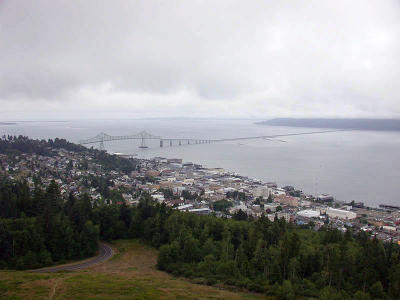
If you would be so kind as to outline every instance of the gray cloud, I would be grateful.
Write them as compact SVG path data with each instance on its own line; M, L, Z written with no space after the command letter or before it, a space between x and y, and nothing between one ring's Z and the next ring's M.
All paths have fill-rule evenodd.
M359 116L400 117L400 5L398 1L233 1L117 1L95 0L76 1L60 0L2 0L0 6L0 103L3 107L0 118L38 113L81 114L140 116L202 116L225 117L316 116Z

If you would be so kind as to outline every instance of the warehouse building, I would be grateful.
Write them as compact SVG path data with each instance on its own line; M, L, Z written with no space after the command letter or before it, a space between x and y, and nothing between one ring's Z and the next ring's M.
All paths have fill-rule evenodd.
M328 207L326 211L326 215L327 215L331 218L335 218L349 220L355 219L357 216L355 212L344 210L332 208Z

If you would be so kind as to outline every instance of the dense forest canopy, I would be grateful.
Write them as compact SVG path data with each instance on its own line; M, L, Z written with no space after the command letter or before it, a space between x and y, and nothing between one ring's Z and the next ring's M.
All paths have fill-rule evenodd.
M26 182L11 182L5 178L0 178L0 268L11 268L22 269L33 268L50 265L56 262L63 262L67 260L87 257L95 254L98 248L99 230L92 220L92 209L91 200L85 195L77 199L72 194L65 203L60 195L58 185L53 181L45 191L37 187L32 194Z

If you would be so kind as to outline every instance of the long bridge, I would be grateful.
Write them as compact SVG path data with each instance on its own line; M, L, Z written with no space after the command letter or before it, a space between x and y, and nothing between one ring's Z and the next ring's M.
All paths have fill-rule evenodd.
M230 138L212 139L190 138L166 138L159 136L153 135L144 131L139 132L138 134L118 136L112 136L105 133L101 133L92 138L79 141L80 145L95 144L99 144L99 148L104 151L104 142L118 141L123 140L139 140L140 144L139 148L149 148L146 144L146 140L159 140L160 147L164 147L164 145L171 146L180 145L178 146L184 145L207 144L219 142L240 141L244 140L265 139L267 140L282 137L327 133L332 132L343 131L345 130L329 130L325 131L317 131L297 133L274 135L255 136Z

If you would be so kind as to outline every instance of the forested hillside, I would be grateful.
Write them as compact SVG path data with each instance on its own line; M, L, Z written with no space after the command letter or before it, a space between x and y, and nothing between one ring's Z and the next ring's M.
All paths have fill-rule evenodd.
M117 156L71 143L63 139L34 140L24 136L1 136L0 141L0 268L9 268L24 269L45 266L60 262L91 256L98 250L99 228L99 221L93 217L95 213L101 214L96 202L83 192L78 196L73 196L77 193L65 193L61 196L60 187L52 178L64 183L74 181L74 177L70 174L73 164L72 160L63 168L59 166L60 153L73 153L79 157L79 166L75 167L75 171L87 168L89 159L100 166L106 172L110 170L118 170L126 174L137 168L133 160L123 159ZM53 158L55 168L45 169L45 165L50 166L49 157ZM21 157L28 158L23 164L17 165L21 161ZM18 169L24 166L20 173L13 171Z
M3 135L0 139L0 154L13 155L17 155L22 153L42 155L45 156L52 156L56 155L55 150L60 149L84 154L87 153L93 156L94 160L103 166L107 170L120 170L127 173L135 170L136 166L133 160L125 159L115 155L111 155L103 151L92 148L87 148L83 146L72 143L64 139L59 139L59 138L44 140L31 139L25 136L7 136Z
M209 216L199 216L174 212L165 223L163 236L168 236L168 243L160 248L158 260L158 267L174 274L190 277L203 277L208 284L222 282L281 297L283 299L291 299L295 296L318 297L325 299L385 299L398 299L400 295L400 273L399 246L392 244L384 244L376 238L371 238L364 233L353 236L350 230L345 235L334 229L324 228L317 232L307 229L298 228L282 219L271 222L266 218L249 221L224 220Z
M92 221L92 205L90 199L86 196L76 199L71 195L66 203L62 200L57 184L53 181L45 191L37 187L32 196L26 182L12 182L2 177L0 185L0 268L10 268L23 269L47 266L57 262L86 257L94 255L98 248L99 231Z
M63 204L60 199L56 184L52 183L46 191L36 190L32 197L25 183L15 183L2 179L0 189L0 264L2 268L32 268L70 259L92 255L96 251L98 239L110 240L124 238L139 238L155 247L159 247L158 268L176 275L203 279L206 284L224 283L288 298L294 295L327 299L370 299L397 299L400 295L400 265L399 246L392 244L386 244L363 233L355 236L349 231L345 234L328 228L315 232L309 229L303 229L287 223L283 219L270 222L266 217L256 220L238 221L178 212L153 202L150 196L145 194L137 207L129 207L125 205L92 205L90 198L86 196L76 199L72 196Z
M276 218L273 223L264 217L255 220L238 215L230 219L179 212L156 202L145 192L136 190L140 200L137 206L128 206L120 197L118 202L96 200L83 193L79 197L71 193L61 197L59 186L53 180L45 189L38 183L32 189L23 178L17 180L3 174L0 178L0 269L29 269L91 256L97 252L99 239L107 241L130 238L140 239L149 245L159 249L158 268L178 276L184 276L209 285L224 284L277 296L282 299L293 299L297 297L328 299L400 299L400 250L397 244L383 242L362 231L355 235L349 230L344 234L335 229L324 227L317 231L295 225ZM0 141L0 153L41 152L51 155L52 144L80 151L86 151L61 140L51 141L32 141L23 137L15 138L10 137ZM127 171L135 167L132 162L97 151L94 156L107 168L119 168Z

